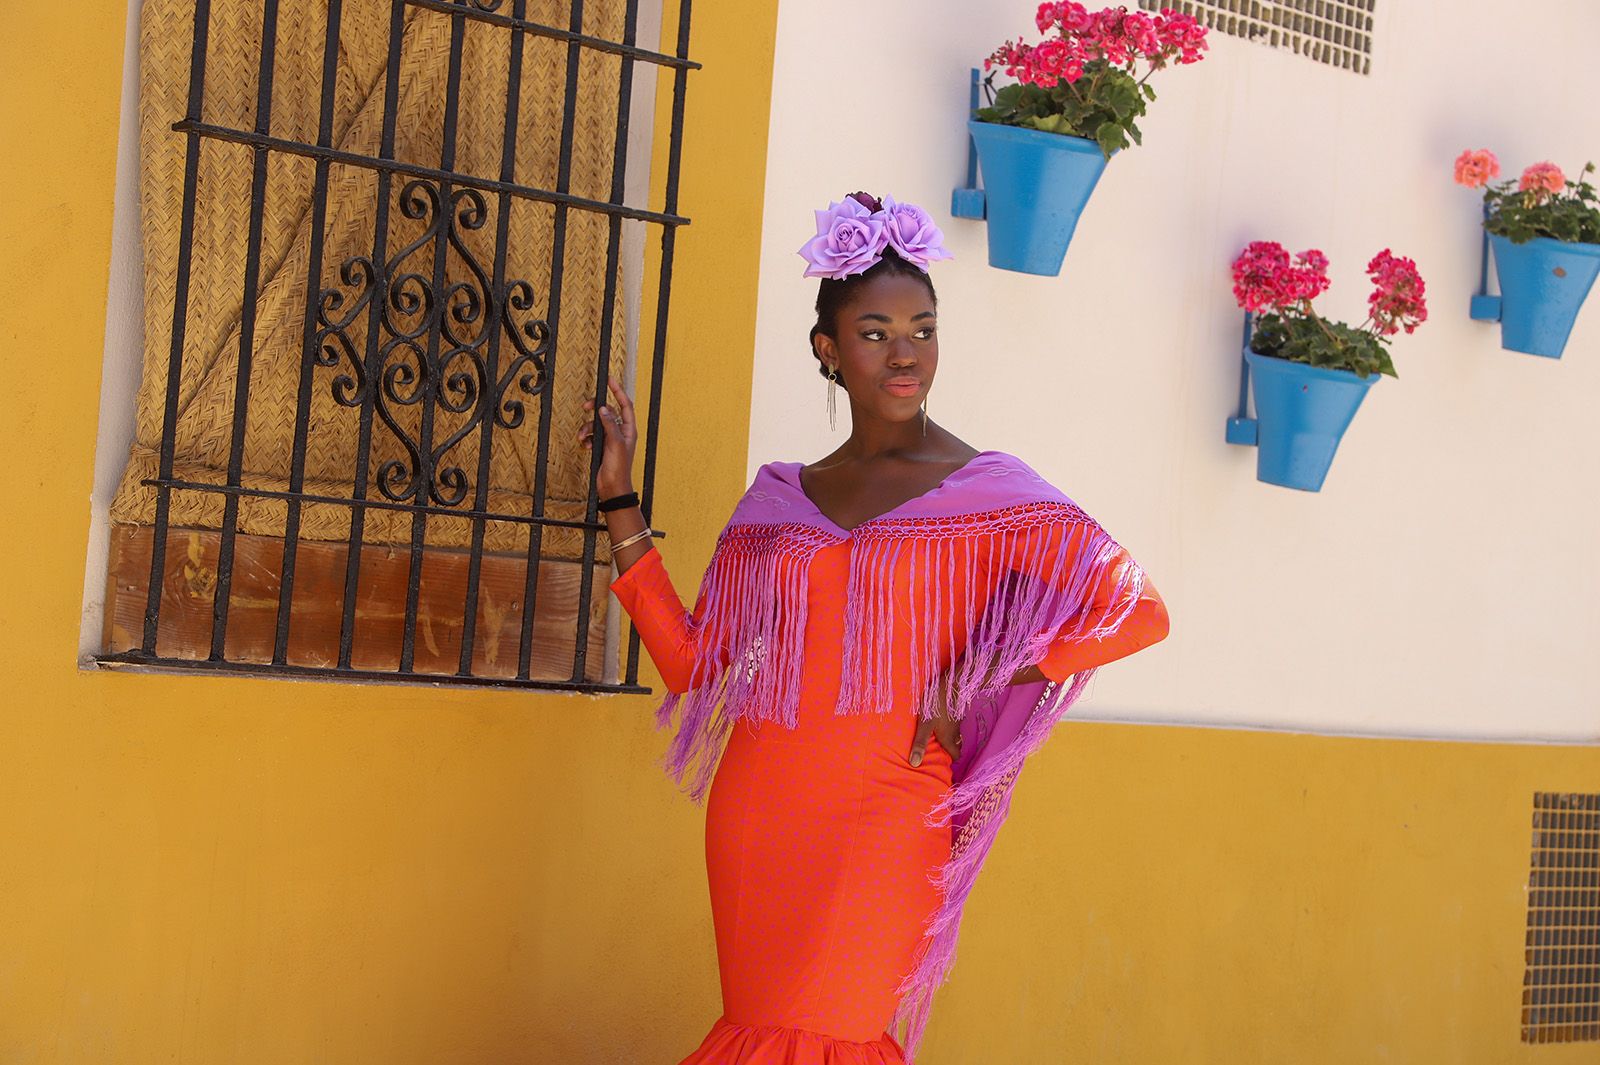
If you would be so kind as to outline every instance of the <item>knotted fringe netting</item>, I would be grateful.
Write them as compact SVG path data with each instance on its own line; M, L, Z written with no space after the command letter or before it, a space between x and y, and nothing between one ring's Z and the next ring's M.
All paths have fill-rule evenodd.
M979 700L1007 698L1007 679L1042 658L1053 641L1103 639L1124 623L1144 590L1144 572L1100 526L1071 503L1041 502L952 517L870 521L855 529L847 589L839 713L893 710L893 664L906 663L911 692L926 692L917 709L924 718L935 712L937 692L958 720ZM724 529L698 591L691 619L697 657L687 692L669 692L656 709L657 726L679 722L662 762L697 803L704 800L732 724L742 718L796 725L810 560L818 549L839 542L836 534L805 522L731 524ZM937 875L943 901L928 926L916 967L901 986L897 1016L909 1061L926 1025L933 996L953 963L961 911L1005 816L1020 768L1077 700L1095 672L1084 669L1063 686L1048 682L1014 735L990 751L980 736L973 750L967 729L953 787L932 815L934 823L953 825L952 853ZM903 582L911 597L909 609L895 588Z

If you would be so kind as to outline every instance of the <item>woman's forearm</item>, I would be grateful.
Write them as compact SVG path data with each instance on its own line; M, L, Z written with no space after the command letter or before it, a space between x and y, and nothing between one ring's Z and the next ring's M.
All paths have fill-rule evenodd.
M639 506L630 506L601 513L606 522L611 542L618 543L645 528L645 522ZM651 548L651 537L645 537L619 550L613 550L612 559L619 574L624 572ZM600 487L598 493L601 499L626 494L633 490L630 485Z
M1041 676L1063 682L1072 675L1102 666L1135 653L1164 639L1170 631L1170 623L1164 602L1152 586L1147 585L1144 593L1114 631L1102 635L1061 641L1054 645L1037 666Z
M1044 659L1059 676L1053 678L1036 663L1015 672L1008 681L1008 685L1026 684L1054 679L1062 683L1072 675L1128 656L1165 638L1171 628L1164 602L1152 586L1135 606L1118 630L1105 636L1072 641L1055 646ZM985 677L986 684L992 679L993 667L992 663Z

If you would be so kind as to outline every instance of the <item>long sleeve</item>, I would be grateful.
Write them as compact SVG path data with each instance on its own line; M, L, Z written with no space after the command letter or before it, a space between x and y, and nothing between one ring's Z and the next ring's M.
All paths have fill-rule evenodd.
M1079 521L1049 521L1028 529L1007 544L1002 554L1004 568L1028 573L1062 587L1081 579L1088 565L1094 581L1079 612L1061 627L1037 663L1038 671L1058 684L1073 675L1125 657L1164 639L1170 626L1162 598L1132 556L1089 517ZM1058 564L1058 557L1064 548L1074 553L1069 564ZM1138 600L1127 603L1135 588L1140 588Z
M609 584L638 630L642 641L670 691L681 693L688 691L696 663L702 650L694 620L675 590L659 551L652 542L649 549Z
M1159 593L1147 578L1139 599L1115 630L1105 635L1086 637L1060 637L1052 644L1037 666L1046 677L1059 683L1076 673L1126 657L1165 638L1170 628L1167 610ZM1086 627L1093 629L1100 628L1098 619L1106 617L1114 606L1112 595L1118 568L1133 561L1123 551L1124 561L1107 568L1096 589Z

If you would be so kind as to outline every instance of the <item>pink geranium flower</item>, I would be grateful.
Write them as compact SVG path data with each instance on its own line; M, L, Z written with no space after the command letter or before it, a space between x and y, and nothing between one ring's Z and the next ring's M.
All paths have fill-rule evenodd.
M1414 262L1384 249L1370 260L1366 269L1374 284L1367 320L1355 329L1320 315L1312 302L1329 287L1327 256L1318 249L1308 249L1293 257L1277 242L1257 241L1247 245L1233 263L1234 291L1241 307L1261 316L1260 329L1253 331L1248 344L1253 352L1349 371L1365 378L1376 372L1394 375L1394 368L1385 350L1389 337L1401 331L1410 332L1427 319L1424 282Z
M1478 188L1484 186L1491 179L1498 176L1500 172L1500 166L1494 153L1487 149L1465 150L1455 161L1455 182L1470 188Z
M1023 83L1032 82L1032 46L1019 42L1008 41L983 61L984 69L988 70L999 64L1007 76L1012 77Z
M1532 191L1542 194L1558 194L1565 189L1566 179L1559 166L1551 162L1546 161L1531 165L1522 174L1519 183L1520 191Z
M1284 280L1285 292L1289 298L1286 302L1311 301L1326 291L1331 282L1327 276L1328 259L1319 249L1309 249L1296 256L1294 267L1286 273Z
M1394 335L1402 329L1409 334L1427 318L1424 283L1413 259L1393 255L1390 249L1384 249L1369 262L1367 271L1374 284L1374 291L1369 297L1370 316L1378 333L1382 335Z
M1036 25L1040 33L1046 33L1059 24L1065 32L1077 32L1087 27L1089 19L1087 10L1082 3L1070 2L1046 2L1039 5L1036 15Z
M1270 309L1276 304L1279 290L1277 280L1280 271L1289 266L1289 254L1283 246L1275 242L1254 241L1248 244L1232 264L1233 290L1239 304L1243 309L1254 313Z
M1087 140L1098 147L1105 159L1143 140L1138 123L1157 94L1147 81L1154 72L1173 65L1199 62L1206 47L1207 29L1196 20L1167 7L1152 15L1120 5L1092 12L1076 0L1037 3L1034 23L1044 38L1034 43L1008 39L982 60L984 71L1003 71L1016 82L996 88L992 74L982 80L989 91L990 105L974 107L971 119Z
M1292 258L1286 249L1276 242L1255 241L1248 245L1233 264L1234 292L1241 308L1253 312L1293 308L1306 304L1327 290L1330 282L1327 276L1328 259L1319 249L1309 249Z
M1192 16L1182 14L1170 8L1163 8L1154 20L1156 31L1162 42L1165 54L1175 55L1179 64L1191 64L1199 61L1203 58L1200 53L1206 48L1206 29Z
M1047 88L1080 80L1085 64L1101 59L1114 66L1130 69L1137 59L1147 60L1153 69L1163 68L1171 61L1187 65L1202 60L1208 30L1193 18L1166 7L1154 16L1116 6L1090 13L1082 3L1070 2L1046 2L1039 5L1034 23L1047 38L1036 46L1008 40L983 61L985 71L998 66L1019 82Z
M1031 52L1031 62L1036 82L1042 85L1050 85L1063 79L1074 83L1082 74L1082 57L1067 41L1059 38L1044 41Z

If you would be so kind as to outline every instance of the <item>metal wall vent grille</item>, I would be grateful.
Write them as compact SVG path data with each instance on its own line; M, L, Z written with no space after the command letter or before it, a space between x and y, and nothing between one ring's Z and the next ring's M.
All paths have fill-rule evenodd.
M1221 33L1285 49L1327 65L1364 75L1369 74L1373 17L1376 0L1191 0L1139 0L1139 8L1152 11L1169 7L1196 18L1207 27Z
M1531 867L1529 876L1525 975L1522 1014L1522 1041L1528 1043L1600 1042L1600 794L1535 793L1533 806Z

